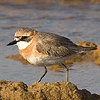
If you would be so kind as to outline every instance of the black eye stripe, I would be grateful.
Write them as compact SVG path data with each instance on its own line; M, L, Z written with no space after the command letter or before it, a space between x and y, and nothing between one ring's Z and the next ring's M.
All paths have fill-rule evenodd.
M22 39L27 39L29 37L27 36L22 36Z
M19 39L16 41L30 41L30 40L29 36L15 36L15 38Z
M15 38L24 38L22 39L27 38L28 38L28 36L15 36Z
M20 38L20 36L15 36L15 38Z

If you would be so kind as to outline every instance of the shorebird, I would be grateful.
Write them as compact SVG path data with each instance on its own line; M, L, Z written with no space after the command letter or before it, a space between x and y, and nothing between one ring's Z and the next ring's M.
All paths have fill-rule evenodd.
M13 41L6 45L8 46L16 44L18 47L20 55L30 63L36 66L44 66L45 70L45 71L38 81L39 83L46 74L47 73L47 69L46 66L57 64L59 64L63 65L66 69L66 78L67 82L68 80L69 75L68 77L69 68L68 66L64 64L65 60L72 58L76 55L80 53L84 53L91 50L95 50L98 48L94 47L85 47L79 46L75 44L69 39L65 37L52 33L44 32L40 32L30 28L23 28L19 29L16 33L15 31L15 36Z

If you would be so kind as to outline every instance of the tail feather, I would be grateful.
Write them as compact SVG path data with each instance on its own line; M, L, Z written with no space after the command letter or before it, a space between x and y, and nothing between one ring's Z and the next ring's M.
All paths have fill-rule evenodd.
M78 50L80 53L89 51L94 50L98 49L96 48L98 47L86 47L78 46Z

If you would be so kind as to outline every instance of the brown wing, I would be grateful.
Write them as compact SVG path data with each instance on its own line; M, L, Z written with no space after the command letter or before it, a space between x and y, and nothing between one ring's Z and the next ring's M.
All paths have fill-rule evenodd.
M76 52L74 50L77 46L67 38L51 33L47 33L43 32L42 33L38 32L37 35L38 33L38 39L37 50L42 53L47 54L51 56L60 57L64 57L68 55L70 55Z

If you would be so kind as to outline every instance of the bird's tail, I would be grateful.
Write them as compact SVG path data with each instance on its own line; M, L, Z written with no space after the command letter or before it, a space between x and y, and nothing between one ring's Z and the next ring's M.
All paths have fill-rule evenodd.
M96 47L86 47L78 46L78 52L83 53L88 51L95 50L98 48Z

